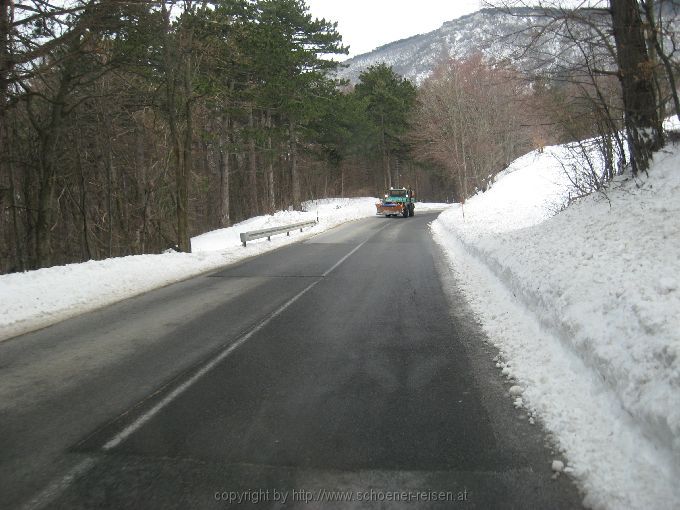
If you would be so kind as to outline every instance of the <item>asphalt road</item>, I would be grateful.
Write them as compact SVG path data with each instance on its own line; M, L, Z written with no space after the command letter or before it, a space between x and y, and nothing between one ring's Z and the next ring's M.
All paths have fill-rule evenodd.
M515 409L492 358L495 354L459 294L443 292L440 252L427 229L435 214L418 214L413 218L378 218L352 223L299 243L0 344L0 505L4 508L455 508L578 508L582 499L567 476L553 480L550 465L554 457L539 425L529 425L523 412Z

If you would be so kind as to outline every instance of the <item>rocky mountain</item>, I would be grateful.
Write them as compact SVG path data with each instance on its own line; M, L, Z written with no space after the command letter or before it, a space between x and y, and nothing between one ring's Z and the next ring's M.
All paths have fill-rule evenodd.
M439 29L384 45L371 52L354 57L344 62L348 66L339 73L340 77L356 83L361 72L371 65L385 63L392 66L395 72L417 83L429 76L439 63L448 58L465 58L479 52L491 60L508 62L522 71L555 75L581 65L583 61L583 44L580 48L574 44L571 35L576 34L583 40L593 37L595 28L609 32L609 15L601 10L580 10L578 15L592 26L589 30L585 25L565 18L562 13L551 9L517 8L509 10L490 8L444 23ZM599 61L599 65L606 65L611 58L604 49L595 46L584 48ZM665 2L664 15L674 14L677 9L677 2Z

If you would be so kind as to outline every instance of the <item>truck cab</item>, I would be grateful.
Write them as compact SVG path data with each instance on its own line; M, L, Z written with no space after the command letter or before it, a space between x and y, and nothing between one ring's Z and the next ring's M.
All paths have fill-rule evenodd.
M386 217L400 215L404 217L409 217L414 216L415 208L415 194L411 188L408 187L404 188L390 188L385 192L384 197L380 202L376 204L377 211L376 212L377 215L383 215Z

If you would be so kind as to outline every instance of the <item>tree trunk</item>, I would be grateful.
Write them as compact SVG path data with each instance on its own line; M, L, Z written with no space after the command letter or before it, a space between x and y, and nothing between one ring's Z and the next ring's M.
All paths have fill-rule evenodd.
M244 130L236 115L232 120L232 127L230 131L232 138L232 146L234 149L233 159L234 167L234 173L238 175L237 182L235 189L235 203L233 209L236 214L235 221L239 221L243 219L247 219L248 199L245 195L245 184L247 177L247 154L243 148L248 144Z
M291 178L292 184L292 204L295 210L301 210L301 190L299 173L298 169L297 148L297 141L296 124L292 119L289 124L290 146Z
M81 146L76 136L75 144L76 146L76 161L79 177L79 185L80 197L79 206L82 218L81 231L81 261L87 261L92 259L91 249L89 242L89 228L87 214L87 188L85 174L82 162Z
M171 137L173 144L172 150L175 167L175 189L177 232L177 243L176 247L181 251L189 251L188 246L188 220L187 215L188 193L188 186L184 164L183 152L181 147L181 143L174 115L170 115Z
M189 190L190 180L193 168L193 111L192 104L193 98L192 57L193 34L189 29L181 32L181 52L183 56L182 67L182 101L184 109L185 124L184 139L182 155L182 163L179 168L177 183L178 199L178 247L181 252L191 253L191 246L189 228Z
M189 181L191 173L193 160L192 159L192 113L189 101L185 99L185 113L186 117L185 122L184 141L181 153L181 163L177 165L176 182L177 193L178 239L178 249L182 252L191 253L191 248L189 230L188 210L189 206Z
M37 218L35 228L35 251L34 268L46 267L50 265L52 252L50 230L53 217L53 200L55 181L55 170L58 141L63 122L64 108L71 77L68 66L61 78L59 89L51 105L50 120L47 126L39 127L40 149L38 168L39 185L37 211Z
M164 32L164 65L168 123L172 147L173 158L175 166L175 191L177 231L177 250L184 252L191 252L188 228L188 198L189 178L192 161L190 152L192 139L191 116L192 112L191 103L192 84L191 79L191 36L185 28L180 28L178 47L178 53L179 63L170 50L174 43L170 36L171 25L170 14L164 3L162 9L165 23ZM181 104L186 124L183 136L180 132L177 110L178 99ZM178 80L181 84L181 95L177 89Z
M626 128L631 159L632 171L634 175L647 170L653 153L661 148L664 144L661 122L658 114L654 83L654 70L647 51L639 7L637 0L611 0L611 11L614 37L616 42L619 77L622 89Z
M50 261L51 247L49 232L49 225L51 221L52 213L52 202L54 179L51 168L43 162L40 162L39 183L37 217L35 227L35 257L33 267L35 269L49 266Z
M381 120L381 139L383 167L385 179L385 185L386 189L392 188L392 179L390 165L390 157L386 141L385 125L383 116Z
M8 131L7 124L7 102L9 90L9 76L12 66L12 61L10 41L10 29L12 22L12 17L13 1L9 0L0 0L0 148L6 146L5 139ZM3 161L0 161L1 166Z
M220 124L218 137L220 186L220 215L219 222L222 229L230 226L230 182L229 178L230 166L230 156L229 137L228 133L229 127L229 116L224 116Z
M670 92L673 102L676 115L680 121L680 97L679 97L673 68L673 64L667 54L664 52L659 35L654 14L654 1L647 0L644 5L649 33L649 39L653 45L656 55L662 61L670 87Z
M271 215L276 211L276 195L274 169L274 161L272 139L272 117L271 110L268 110L266 116L265 124L267 129L267 185L268 195L267 199L268 211Z
M108 222L107 237L107 255L110 259L113 255L113 220L114 216L113 207L113 199L112 195L113 191L113 160L110 142L110 138L107 138L104 143L106 153L104 159L105 170L106 174L107 196L107 218ZM107 120L104 120L104 124L106 124Z
M9 201L12 212L12 217L16 260L14 265L17 270L24 270L24 259L21 246L22 242L19 236L16 199L14 184L14 178L11 159L9 156L10 150L8 142L9 138L9 130L7 114L7 108L9 89L9 77L12 66L12 61L10 39L10 29L13 19L13 2L9 0L0 0L0 187L6 178L8 182Z
M14 182L14 173L11 159L8 159L7 163L9 183L8 191L10 196L10 201L9 201L12 214L13 235L15 247L15 262L14 267L16 271L22 271L26 268L23 251L23 242L21 238L18 215L17 212L18 206L16 202L16 192Z
M144 136L144 131L138 127L136 135L137 150L136 153L136 165L138 172L137 187L138 185L138 196L143 200L141 224L138 230L137 240L138 254L146 254L147 240L149 230L148 226L149 212L149 192L147 178L147 163L145 155Z
M181 152L181 144L178 131L176 115L174 111L174 105L170 105L168 113L168 124L170 131L172 158L175 168L174 174L175 178L175 203L177 227L177 242L176 247L181 250L182 239L186 230L186 209L184 206L184 195L183 191L186 187L183 168L183 160ZM174 100L174 93L167 96Z
M248 122L249 130L249 162L248 183L250 202L250 209L251 216L256 216L259 212L259 203L257 181L257 158L256 151L255 128L254 116L252 107L249 107L249 114Z

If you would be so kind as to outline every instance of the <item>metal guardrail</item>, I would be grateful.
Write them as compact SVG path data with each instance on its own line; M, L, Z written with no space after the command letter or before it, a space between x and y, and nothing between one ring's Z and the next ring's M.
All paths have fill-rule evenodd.
M317 224L317 220L313 220L304 222L273 228L240 233L240 240L245 248L247 241L266 237L270 242L271 236L285 232L289 237L290 232L299 228L301 232L304 227Z

